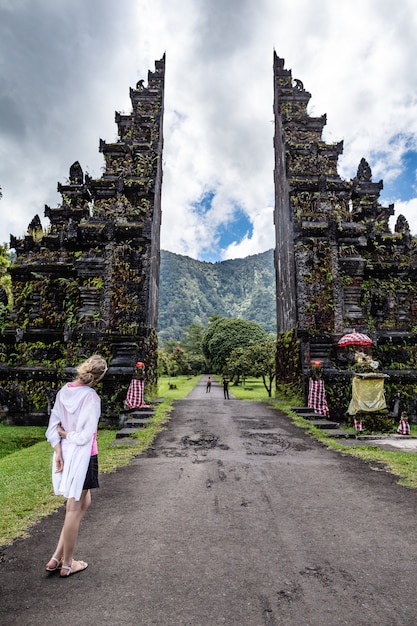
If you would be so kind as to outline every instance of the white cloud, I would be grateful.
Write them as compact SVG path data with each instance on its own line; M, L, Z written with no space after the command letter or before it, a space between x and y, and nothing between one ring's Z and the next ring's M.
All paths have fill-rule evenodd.
M395 216L392 217L390 221L391 228L394 229L396 221L399 215L403 215L407 220L410 228L410 232L414 235L417 235L417 197L407 201L403 201L397 200L395 203Z
M165 249L199 258L208 249L225 258L261 252L273 246L273 230L265 208L273 205L273 90L272 62L273 48L312 95L309 111L317 116L327 112L326 141L345 141L339 171L345 179L354 176L362 155L371 163L374 179L392 179L401 172L404 150L417 148L417 86L416 41L417 16L414 0L354 0L338 2L331 0L210 0L119 0L116 13L113 0L90 3L79 0L41 0L0 1L0 185L4 193L0 205L0 242L8 240L10 232L21 237L36 212L43 218L43 205L60 202L55 185L67 177L70 164L76 160L94 176L100 176L103 160L98 151L99 137L111 142L117 136L113 110L130 110L129 87L146 74L166 51L166 73L162 245ZM237 206L253 223L253 233L219 250L219 234L231 223ZM207 191L215 193L211 208L202 215L195 206ZM414 209L412 188L408 207L401 205L407 220Z
M256 214L252 222L253 230L252 235L246 234L240 242L233 242L224 250L221 253L222 260L238 258L241 258L274 248L275 244L275 229L273 223L273 207L266 207Z

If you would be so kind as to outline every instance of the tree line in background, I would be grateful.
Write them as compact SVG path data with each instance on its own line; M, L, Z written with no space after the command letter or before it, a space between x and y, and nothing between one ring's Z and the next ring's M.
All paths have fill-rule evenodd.
M266 332L256 322L234 318L226 318L219 316L212 316L209 320L207 328L195 323L184 329L181 341L167 340L159 351L159 361L160 375L174 376L179 375L194 375L206 373L225 375L237 383L249 376L261 377L269 397L271 397L273 384L276 374L276 355L277 341L275 336Z

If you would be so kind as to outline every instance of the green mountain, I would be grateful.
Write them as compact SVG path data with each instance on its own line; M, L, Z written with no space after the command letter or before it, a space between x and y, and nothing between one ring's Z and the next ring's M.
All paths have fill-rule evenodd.
M161 341L171 339L180 340L183 329L194 323L206 326L209 319L214 314L226 317L240 318L256 322L268 332L276 333L275 274L272 249L263 253L243 258L214 263L203 262L167 251L161 251L161 262L159 304L159 325L158 334Z

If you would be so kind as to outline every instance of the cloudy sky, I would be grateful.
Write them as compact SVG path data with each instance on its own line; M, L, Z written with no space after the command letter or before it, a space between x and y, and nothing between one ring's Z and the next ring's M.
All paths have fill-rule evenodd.
M417 233L417 0L167 0L0 0L0 185L4 196L0 201L0 242L8 242L10 235L23 236L32 217L38 213L45 227L44 205L58 205L57 181L66 182L70 166L76 159L93 178L102 176L103 159L98 150L99 137L111 142L117 138L114 111L130 112L129 88L154 68L154 61L166 53L162 248L209 262L263 252L274 246L273 212L273 51L285 59L285 65L312 95L308 112L314 115L327 114L326 142L344 140L344 153L338 164L342 178L353 178L362 155L370 162L374 181L384 180L381 204L395 203L396 214L406 215L413 233Z

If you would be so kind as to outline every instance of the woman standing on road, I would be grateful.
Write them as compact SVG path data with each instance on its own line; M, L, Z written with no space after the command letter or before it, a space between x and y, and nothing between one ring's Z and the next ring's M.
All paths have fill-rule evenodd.
M75 379L62 387L58 393L52 410L46 435L54 450L52 465L52 480L55 494L64 496L67 500L65 518L57 546L52 557L45 567L48 572L60 571L61 578L84 570L88 566L87 562L74 560L73 555L78 535L80 523L91 502L90 489L99 487L98 480L98 454L96 437L98 424L101 412L101 402L99 396L92 387L102 379L107 370L107 363L100 355L94 355L77 367Z

